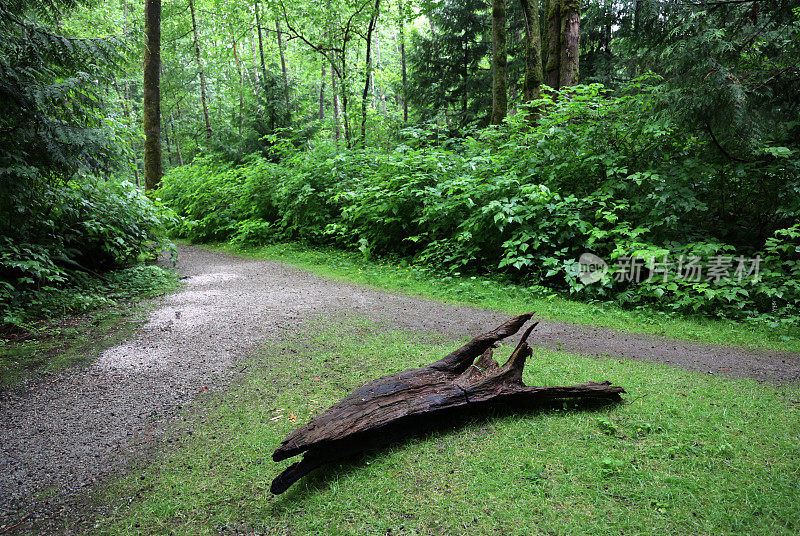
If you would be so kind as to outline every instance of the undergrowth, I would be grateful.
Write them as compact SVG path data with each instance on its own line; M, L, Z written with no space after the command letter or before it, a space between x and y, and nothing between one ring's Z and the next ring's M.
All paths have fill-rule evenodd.
M253 155L237 166L208 155L167 173L158 195L183 218L172 230L177 236L200 242L227 241L244 246L292 240L340 246L369 256L389 256L451 273L500 277L526 286L543 287L578 300L613 302L624 308L650 308L666 312L762 322L767 328L795 327L800 319L800 234L797 173L800 163L790 152L765 147L763 159L753 164L720 160L702 139L655 115L659 94L643 80L611 95L601 85L571 87L569 99L542 98L537 126L531 128L523 113L511 117L503 127L485 130L478 137L436 145L403 145L389 152L372 149L343 150L323 143L302 153L288 143L278 164ZM584 280L580 258L586 253L607 264L608 271L598 269L596 281Z
M0 327L0 387L5 387L35 376L47 375L95 356L100 351L130 336L144 321L142 314L145 309L137 300L159 295L178 288L178 274L149 264L137 266L107 273L103 280L88 276L77 278L74 284L63 289L41 290L30 297L26 308L10 311L18 321Z

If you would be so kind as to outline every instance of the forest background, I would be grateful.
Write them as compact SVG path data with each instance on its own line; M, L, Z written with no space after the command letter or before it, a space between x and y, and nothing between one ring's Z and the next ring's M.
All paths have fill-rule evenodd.
M784 0L659 1L492 0L327 0L322 2L187 0L140 1L18 0L0 3L0 221L0 322L15 327L38 315L51 316L92 307L118 282L145 286L168 277L160 268L139 265L170 246L167 236L246 245L291 241L340 247L452 275L479 274L525 285L532 292L674 313L731 318L792 332L800 315L800 6ZM589 252L612 268L587 284L578 259ZM106 271L122 267L128 271L112 285Z

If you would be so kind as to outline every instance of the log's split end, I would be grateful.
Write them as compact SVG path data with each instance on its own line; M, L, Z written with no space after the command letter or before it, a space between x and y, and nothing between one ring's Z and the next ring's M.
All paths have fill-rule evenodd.
M271 492L280 494L302 477L321 465L343 459L414 433L444 414L463 412L476 407L500 402L522 408L564 400L619 402L625 390L608 382L592 382L566 387L536 387L523 385L522 376L525 361L533 352L526 340L539 322L534 322L524 333L512 354L502 367L494 359L492 350L499 341L518 332L535 313L531 312L510 319L494 330L476 337L462 347L442 359L422 368L409 370L377 379L363 386L305 425L293 431L273 453L273 460L280 461L305 452L303 459L291 465L272 481Z

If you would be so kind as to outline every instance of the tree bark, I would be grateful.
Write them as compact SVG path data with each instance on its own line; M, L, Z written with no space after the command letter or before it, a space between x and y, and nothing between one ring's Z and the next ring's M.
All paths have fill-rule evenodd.
M144 151L144 168L145 190L152 190L158 188L162 174L161 149L160 133L161 129L160 110L160 70L161 60L160 56L161 36L161 0L146 0L144 12L146 43L144 54L143 67L144 74L143 79L144 100L143 105L143 126L145 134Z
M505 0L492 0L492 25L493 47L492 66L493 88L491 123L497 125L501 124L507 113L507 103L508 99L506 83L507 75L506 19L506 11Z
M545 69L545 76L547 84L552 88L558 90L577 84L578 80L579 64L580 5L580 0L550 0L548 11L548 32L547 59Z
M293 431L273 453L273 461L279 461L304 453L302 461L293 464L272 481L271 492L281 494L300 478L319 466L384 444L397 438L410 435L429 425L434 418L453 417L475 409L498 403L506 403L515 408L523 408L566 399L607 402L619 401L624 390L607 382L597 383L592 382L568 387L528 387L522 381L523 365L532 352L526 340L536 322L527 330L513 353L502 367L493 359L492 350L497 342L517 332L532 317L532 312L511 319L494 330L479 336L442 359L422 368L409 370L380 378L364 385L307 424Z
M544 75L547 85L556 90L559 90L560 71L561 15L561 0L549 0L547 12L548 33L547 46L547 54L544 71Z
M523 87L524 95L524 102L530 102L539 98L541 93L541 86L543 82L542 55L541 39L539 19L539 0L520 0L525 21L525 74Z
M194 40L196 61L199 73L201 93L201 101L204 117L206 129L206 136L211 139L212 133L207 103L207 99L206 84L204 70L202 65L199 38L197 28L194 4L194 0L189 0L189 4L191 15L192 25Z
M562 0L561 9L561 35L560 54L559 89L576 85L578 80L579 60L580 3L580 0Z

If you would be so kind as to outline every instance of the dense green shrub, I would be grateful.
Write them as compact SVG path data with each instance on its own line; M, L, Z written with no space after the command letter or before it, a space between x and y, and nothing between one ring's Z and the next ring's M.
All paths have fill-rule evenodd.
M661 96L640 82L611 97L600 85L580 86L558 100L546 95L538 104L538 124L532 129L521 112L506 123L449 148L426 144L413 148L404 145L389 153L372 150L338 151L327 145L284 157L279 165L254 157L246 165L233 168L207 157L168 174L159 195L184 218L174 232L195 240L233 240L244 243L284 239L332 243L370 253L401 256L452 271L482 271L575 294L588 299L616 300L629 306L652 305L669 310L790 321L800 313L797 218L800 162L790 150L767 149L761 163L726 162L716 159L702 137L692 135L658 114ZM641 259L641 281L627 281L611 272L594 284L581 283L577 260L583 252L594 253L613 267L631 256ZM727 278L693 281L673 274L655 276L657 263L667 255L673 262L700 256L704 263L731 260ZM749 259L760 254L759 277L734 278L739 256ZM758 187L766 190L773 202L746 203Z
M25 315L24 311L40 302L46 295L56 293L66 284L80 285L84 279L83 274L106 270L153 258L162 250L171 246L165 241L165 230L168 224L177 222L169 209L159 206L144 196L140 190L128 182L82 178L63 184L47 185L45 198L49 200L49 205L38 209L39 217L35 220L21 220L15 229L0 236L0 322L15 322ZM73 309L83 310L88 306L77 304ZM103 298L95 296L85 299L97 301ZM63 310L72 309L64 305Z

